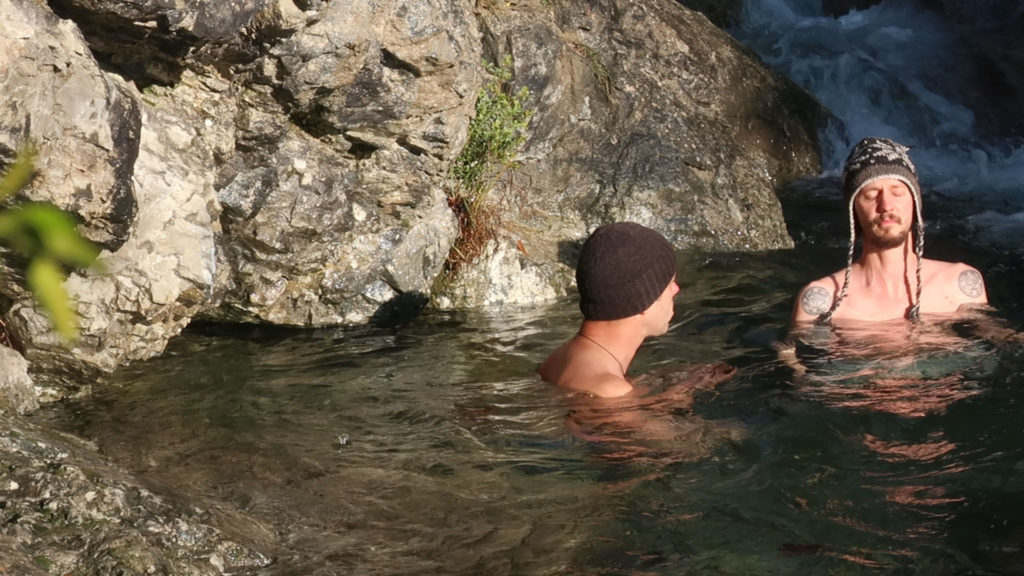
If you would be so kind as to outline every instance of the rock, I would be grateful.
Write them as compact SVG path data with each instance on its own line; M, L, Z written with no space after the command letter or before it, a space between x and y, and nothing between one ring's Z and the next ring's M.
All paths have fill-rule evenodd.
M83 218L82 232L103 245L100 269L74 272L65 284L82 318L82 338L69 348L53 336L14 267L2 270L0 289L10 303L4 314L29 363L36 388L52 399L76 392L120 365L155 355L193 319L317 326L396 321L432 301L438 306L491 306L532 304L562 296L571 286L575 249L591 229L610 220L635 220L663 231L677 247L701 250L764 250L791 246L774 191L776 184L819 170L815 132L825 115L816 102L772 72L702 15L670 0L644 5L626 0L480 5L465 0L324 2L275 0L177 3L62 0L53 4L63 21L33 0L0 0L0 68L19 71L0 80L12 103L0 112L0 161L9 160L24 136L41 140L40 175L27 194L51 201ZM482 257L444 278L445 261L460 231L447 199L454 186L447 171L464 146L479 90L487 80L482 61L501 62L506 55L513 57L512 89L527 86L534 115L517 165L490 195L496 224Z
M398 9L377 2L359 1L325 6L319 20L275 45L246 80L250 85L242 100L240 141L246 144L222 178L228 183L218 192L225 209L224 266L232 271L224 286L223 306L205 313L204 318L221 321L257 321L304 326L362 323L409 303L425 303L457 233L454 217L447 207L445 162L461 145L480 80L474 18L462 2L439 1L404 4ZM283 78L274 90L275 98L265 97L264 83L274 83ZM291 129L274 118L289 118L300 130Z
M680 4L690 9L703 14L714 24L721 28L727 28L736 24L740 18L744 4L743 0L679 0Z
M48 4L61 17L74 21L84 34L94 55L107 66L142 87L154 84L172 85L180 81L182 75L195 61L200 63L251 61L256 55L251 46L267 38L289 33L305 20L305 15L292 0L190 0L186 2L163 0L141 0L130 2L114 0L54 0Z
M834 17L842 16L854 10L865 10L881 3L884 0L821 0L821 9L824 14Z
M379 147L397 144L413 156L428 155L444 159L459 153L480 82L480 50L476 22L468 3L451 0L424 0L414 3L377 2L366 0L327 4L318 21L281 42L269 52L282 79L280 85L292 120L314 137L329 137L336 149L355 159L370 158Z
M231 99L220 99L216 84L190 76L178 86L163 93L159 106L140 104L144 122L139 141L138 157L132 169L137 211L129 237L115 250L105 250L100 256L97 269L71 274L65 286L81 317L81 338L70 348L50 331L48 321L25 294L11 307L9 329L23 345L41 386L52 385L58 398L62 389L73 388L80 382L90 382L103 373L134 360L151 357L162 352L168 340L179 333L199 311L211 305L216 269L215 235L219 230L220 206L215 197L212 171L195 170L196 166L211 166L219 147L231 144Z
M252 545L270 546L267 529L237 514L232 516L233 532L253 541L244 544L230 538L211 524L216 520L211 513L153 493L95 454L95 446L62 434L48 431L18 417L0 414L0 499L3 503L0 527L0 567L12 574L107 574L218 575L267 566L271 560Z
M482 14L485 44L493 50L488 59L499 62L508 54L514 59L513 91L524 85L531 91L530 107L536 109L518 167L490 196L496 212L516 231L498 231L500 246L509 247L521 241L531 253L535 277L565 278L545 285L570 285L572 259L563 257L595 227L614 220L636 221L662 231L677 248L716 251L748 251L792 247L774 190L779 183L820 170L816 130L829 113L793 84L764 67L758 59L701 16L674 3L642 5L624 0L609 0L584 4L559 4L546 11L526 6ZM472 306L517 303L540 295L509 292L510 282L496 278L489 287L470 271L465 280L473 289L450 283L450 293L439 295L438 303L457 302ZM481 258L479 267L495 272L491 264L501 255Z
M16 351L0 344L0 364L3 368L0 372L0 412L11 410L19 414L23 414L33 411L39 406L33 382L28 373L28 362Z
M522 306L555 299L564 295L572 285L569 277L546 262L531 256L529 250L536 249L538 253L543 253L542 249L527 239L528 245L512 236L505 236L502 241L494 240L485 248L482 255L471 265L462 270L450 285L437 287L434 304L441 308L483 307L496 306Z
M36 177L25 193L28 199L48 201L83 218L83 235L109 249L116 249L126 240L137 205L130 178L138 153L141 119L139 107L124 83L103 73L96 64L79 30L72 22L58 19L41 4L30 0L0 0L0 71L0 90L4 94L5 105L0 108L0 164L11 161L19 148L30 143L37 146Z
M362 323L370 319L383 305L405 294L427 294L434 277L439 273L457 230L440 188L420 176L416 169L400 180L394 176L402 164L431 163L392 143L361 163L379 168L364 167L363 175L338 169L355 163L300 132L288 135L260 172L243 171L219 193L225 208L224 266L230 270L221 308L206 311L204 317L214 320L257 321L288 325L313 326Z

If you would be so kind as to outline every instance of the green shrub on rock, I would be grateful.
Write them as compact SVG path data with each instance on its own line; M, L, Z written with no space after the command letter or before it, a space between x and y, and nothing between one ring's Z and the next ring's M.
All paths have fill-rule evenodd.
M516 167L515 156L526 140L526 130L534 111L525 106L531 92L524 86L515 92L508 91L507 84L512 78L512 58L508 55L500 65L485 62L484 66L491 78L480 91L476 104L474 117L471 121L466 144L449 170L453 182L449 192L449 204L459 219L460 235L449 259L450 267L455 268L458 263L472 261L493 233L493 217L486 209L485 204L488 194L507 172Z

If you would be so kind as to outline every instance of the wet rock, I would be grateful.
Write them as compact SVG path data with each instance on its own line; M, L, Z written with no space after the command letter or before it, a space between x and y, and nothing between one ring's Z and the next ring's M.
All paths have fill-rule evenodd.
M95 447L80 440L40 428L28 420L0 414L0 566L9 573L29 576L34 574L217 575L268 566L270 559L252 547L229 538L213 524L212 513L155 494L95 454ZM266 544L266 530L235 515L235 533L249 533L256 541Z
M722 28L726 28L736 24L740 17L744 4L743 0L679 0L680 4L692 10L702 13L714 24Z
M506 236L503 242L493 241L483 250L483 254L470 266L465 267L451 284L436 286L434 305L443 308L524 305L557 298L565 294L572 286L570 278L548 262L530 255L531 249L543 254L543 248L534 242L535 237L525 235L526 242L515 236Z
M855 10L864 10L881 3L884 0L822 0L821 3L822 12L827 15L837 17L844 15Z

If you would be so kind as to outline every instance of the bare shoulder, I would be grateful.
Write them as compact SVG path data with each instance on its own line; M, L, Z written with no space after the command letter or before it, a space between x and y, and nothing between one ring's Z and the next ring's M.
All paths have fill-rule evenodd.
M833 303L836 291L836 283L835 274L808 283L799 293L795 304L792 318L793 322L810 322L829 310Z
M948 299L958 304L987 303L987 294L982 274L975 268L967 264L929 260L928 265L932 268L933 272L929 274L942 292Z
M599 397L616 397L625 395L633 391L633 386L619 374L610 371L602 365L603 356L593 354L574 345L571 339L553 352L539 367L538 373L543 380L563 388L586 393Z

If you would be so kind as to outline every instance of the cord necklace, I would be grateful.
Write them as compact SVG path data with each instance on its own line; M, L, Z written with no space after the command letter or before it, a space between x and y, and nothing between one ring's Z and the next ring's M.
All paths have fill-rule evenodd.
M623 378L625 378L625 374L626 372L621 362L610 350L592 338L586 335L581 332L577 332L577 335L593 343L613 358L619 367Z

